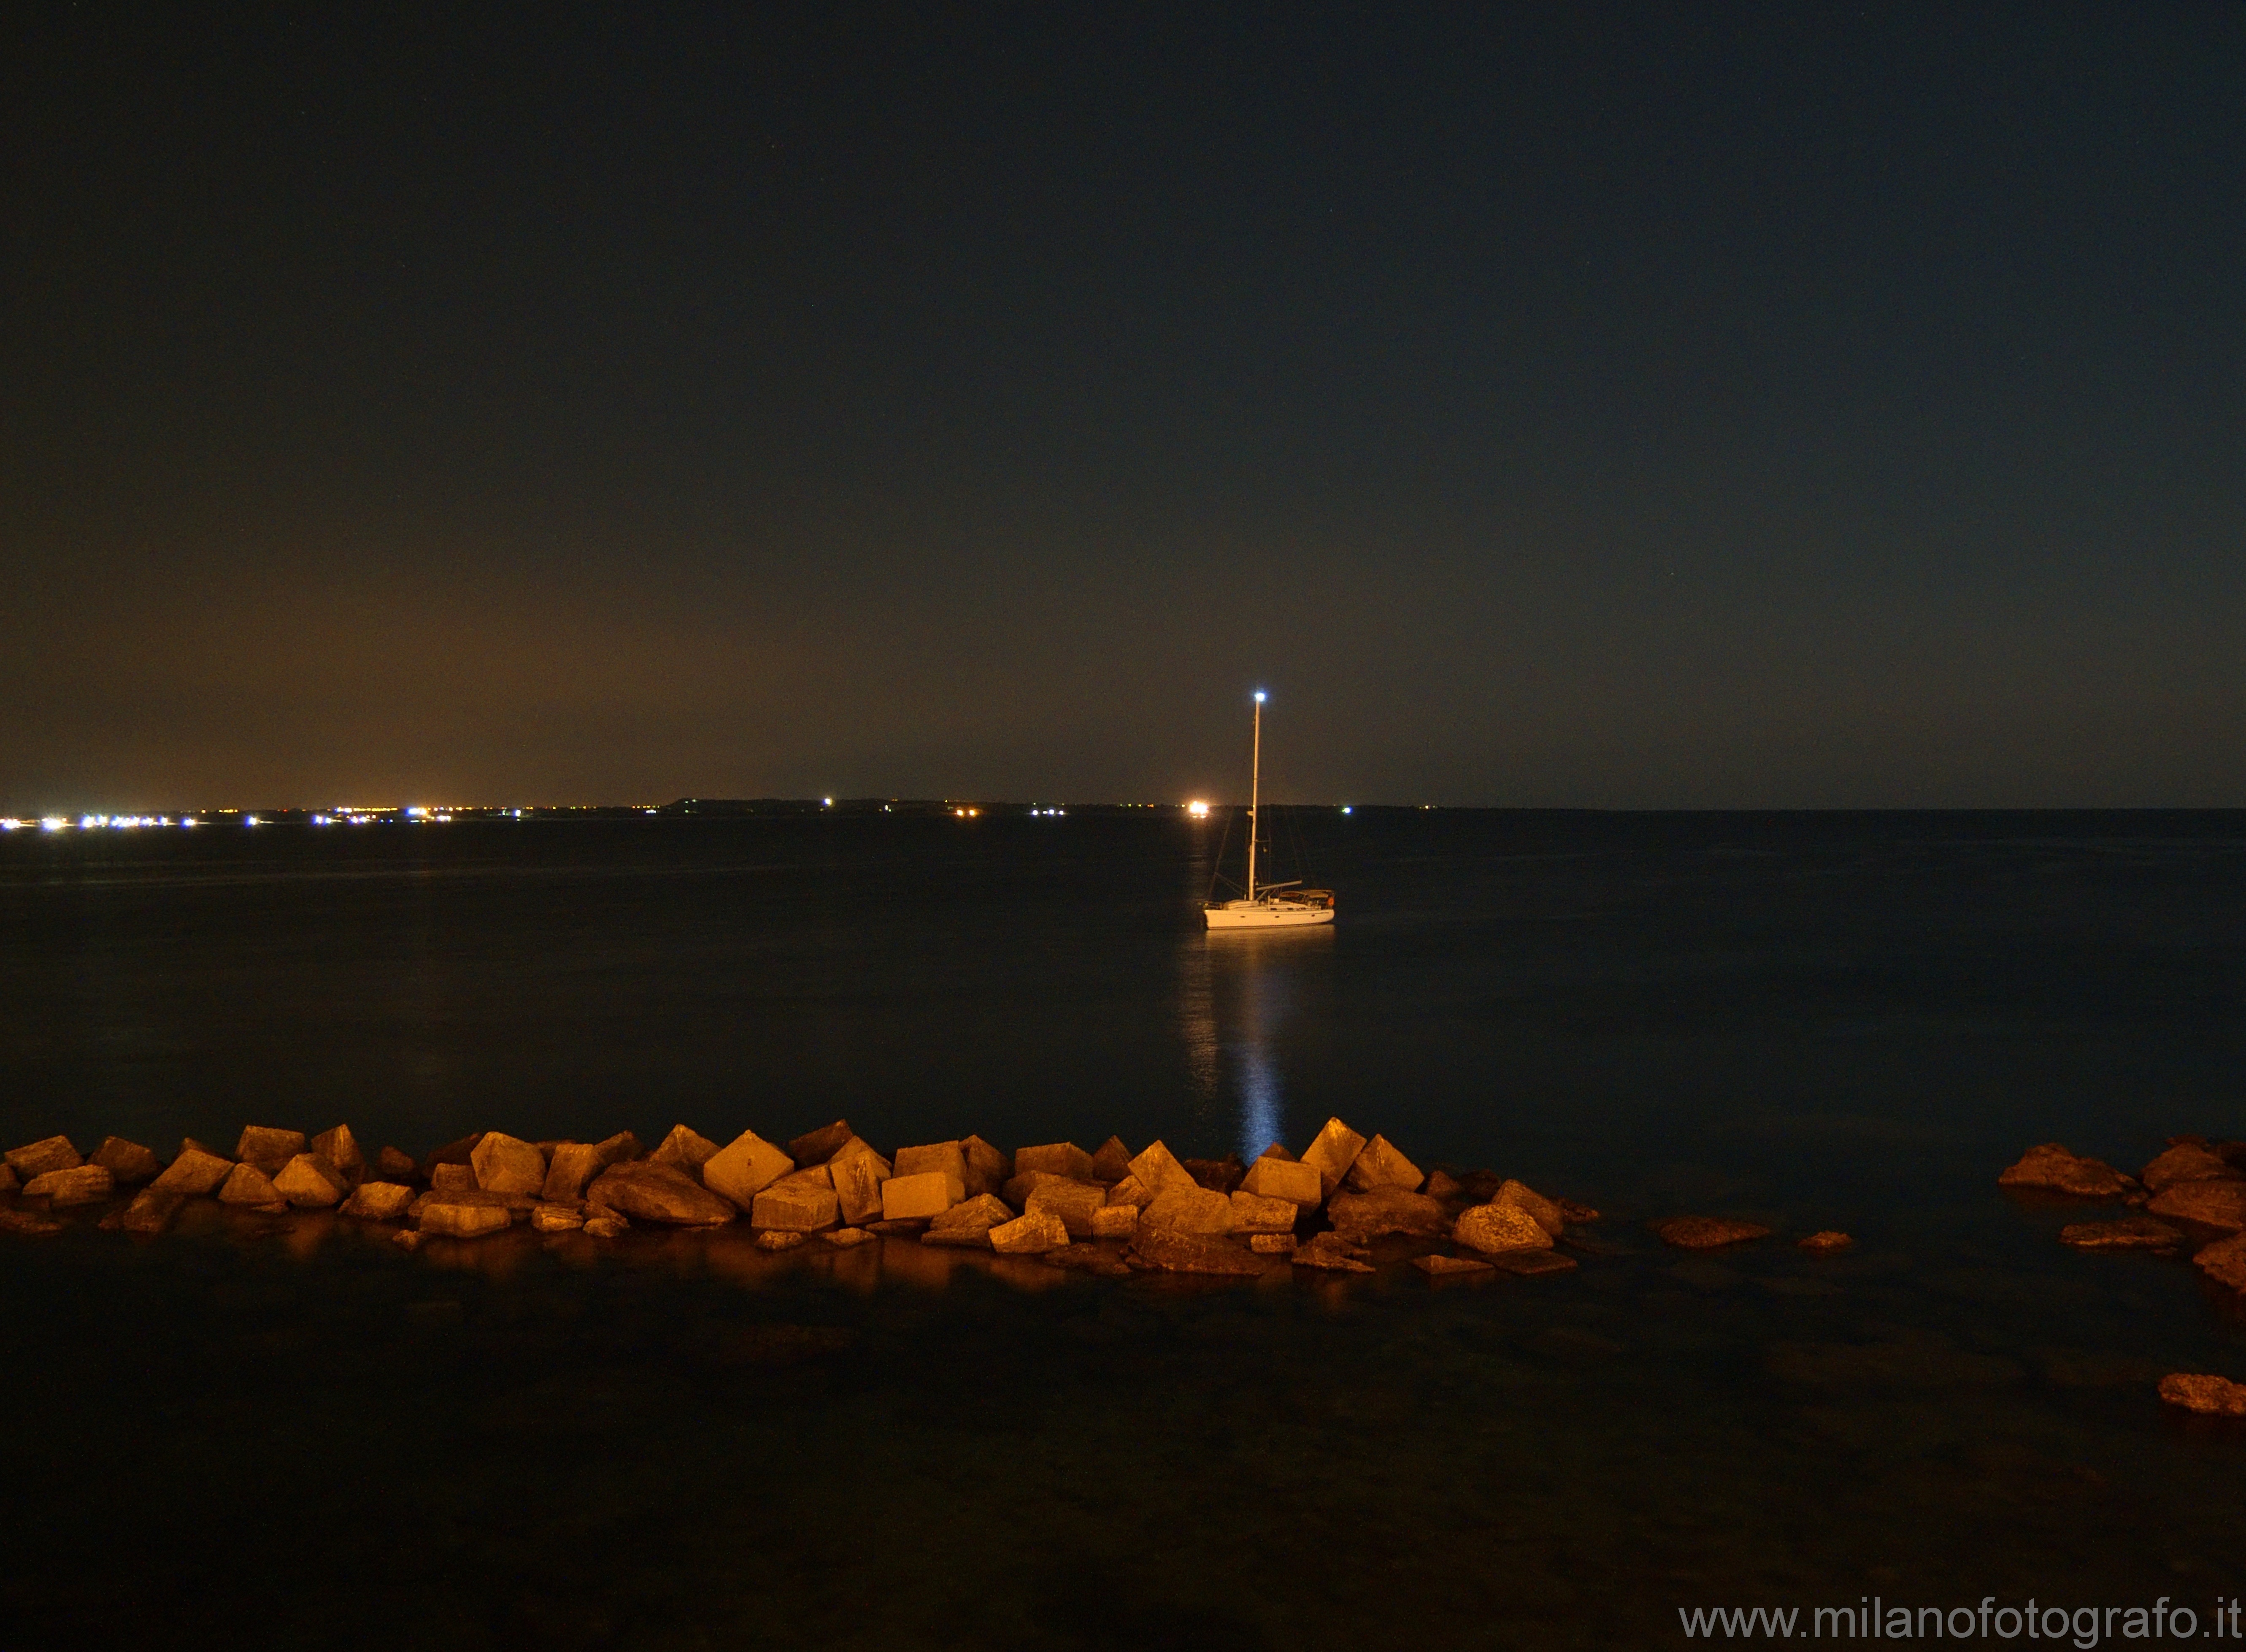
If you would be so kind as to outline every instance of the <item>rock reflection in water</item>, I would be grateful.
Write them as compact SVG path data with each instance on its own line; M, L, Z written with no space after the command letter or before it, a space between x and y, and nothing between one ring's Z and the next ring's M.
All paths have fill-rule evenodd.
M1189 1078L1212 1125L1223 1112L1234 1112L1229 1132L1242 1158L1251 1161L1269 1146L1301 1133L1290 1127L1283 1083L1287 1058L1312 1006L1324 998L1335 938L1330 928L1271 932L1221 931L1193 935L1180 949L1180 1023Z

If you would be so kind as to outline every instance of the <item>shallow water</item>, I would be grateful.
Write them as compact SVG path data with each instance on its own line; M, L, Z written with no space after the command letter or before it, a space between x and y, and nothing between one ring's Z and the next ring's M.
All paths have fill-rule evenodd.
M795 1133L843 1112L883 1147L977 1129L1002 1142L1162 1136L1182 1153L1303 1142L1333 1112L1431 1161L1489 1166L1608 1211L1574 1275L1428 1282L1412 1271L1217 1286L1101 1279L904 1243L766 1257L730 1234L392 1247L330 1217L197 1216L152 1244L92 1230L0 1247L15 1350L17 1533L0 1557L0 1613L24 1647L230 1626L260 1643L604 1646L1635 1645L1678 1641L1678 1604L2192 1601L2236 1592L2246 1548L2246 1431L2164 1413L2150 1385L2172 1368L2246 1374L2246 1328L2177 1261L2073 1254L2054 1234L2083 1210L2000 1194L1995 1170L2050 1138L2134 1167L2179 1129L2239 1136L2246 822L2236 816L1522 816L1433 812L1297 820L1343 917L1328 935L1208 938L1191 925L1215 838L1174 819L694 821L0 841L0 1134L230 1139L243 1121L353 1128L416 1151L471 1129ZM1693 1258L1652 1243L1642 1221L1688 1208L1773 1222L1780 1241ZM1781 1241L1833 1225L1859 1248L1821 1261Z

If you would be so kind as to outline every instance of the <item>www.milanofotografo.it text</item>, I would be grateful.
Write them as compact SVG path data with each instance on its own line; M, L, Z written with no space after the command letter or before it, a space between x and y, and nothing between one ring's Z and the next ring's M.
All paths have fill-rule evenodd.
M2206 1613L2163 1594L2149 1606L2066 1606L2041 1604L2032 1598L2017 1604L2001 1604L1991 1595L1975 1605L1947 1608L1889 1604L1877 1596L1864 1596L1855 1605L1811 1608L1678 1608L1683 1632L1687 1640L1957 1640L2052 1642L2086 1649L2137 1642L2246 1641L2238 1597L2218 1596Z

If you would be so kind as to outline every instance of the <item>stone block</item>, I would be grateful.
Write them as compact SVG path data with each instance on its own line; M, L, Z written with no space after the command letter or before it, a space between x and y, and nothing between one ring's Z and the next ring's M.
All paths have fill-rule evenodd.
M1070 1239L1088 1240L1094 1236L1094 1215L1106 1207L1108 1189L1095 1181L1063 1180L1045 1180L1030 1194L1024 1214L1047 1213L1061 1221Z
M1179 1161L1197 1185L1208 1190L1228 1195L1237 1188L1244 1179L1247 1167L1235 1154L1221 1159L1188 1159Z
M1119 1137L1112 1136L1092 1153L1091 1179L1112 1186L1130 1174L1130 1151Z
M2087 1198L2120 1199L2137 1188L2134 1180L2101 1161L2076 1155L2059 1143L2048 1143L2030 1149L2020 1160L1999 1173L1999 1186L2047 1190Z
M294 1156L271 1182L276 1191L292 1205L301 1208L325 1208L337 1204L350 1193L349 1182L341 1171L319 1154L309 1152Z
M253 1165L269 1178L277 1174L295 1155L308 1150L307 1136L298 1131L253 1125L243 1128L235 1152L235 1159Z
M754 1196L750 1220L754 1227L807 1233L840 1225L839 1201L823 1164L813 1171L800 1172L779 1179Z
M1496 1195L1489 1202L1517 1207L1525 1211L1555 1240L1562 1235L1564 1225L1563 1214L1559 1205L1515 1180L1509 1179L1502 1183Z
M421 1173L418 1162L393 1146L385 1145L378 1152L372 1166L372 1173L380 1180L400 1183L411 1183L420 1180Z
M963 1181L956 1170L938 1170L894 1175L881 1185L883 1220L889 1221L935 1217L964 1199Z
M153 1180L164 1167L152 1149L111 1135L106 1137L87 1161L108 1169L118 1186L137 1186Z
M235 1165L218 1193L220 1201L229 1205L255 1207L286 1206L286 1200L276 1187L270 1177L254 1163L244 1161Z
M1425 1173L1382 1135L1377 1134L1355 1155L1343 1180L1351 1191L1370 1192L1386 1187L1400 1187L1406 1191L1419 1191L1425 1180Z
M970 1195L997 1192L1014 1173L1012 1158L977 1135L970 1135L960 1143L967 1167L965 1184Z
M1249 1167L1241 1190L1253 1196L1285 1200L1301 1207L1314 1207L1322 1203L1325 1195L1323 1180L1316 1168L1291 1160L1282 1160L1265 1155Z
M1318 1172L1328 1196L1339 1187L1365 1145L1365 1139L1345 1125L1338 1118L1331 1118L1300 1159Z
M56 1135L6 1152L4 1163L25 1183L54 1171L77 1168L85 1161L66 1136Z
M1036 1210L988 1229L990 1248L1005 1254L1033 1254L1050 1251L1068 1244L1072 1234L1058 1215L1051 1210ZM1086 1155L1087 1168L1090 1155Z
M339 1124L312 1138L308 1150L320 1155L337 1167L354 1187L366 1178L367 1166L362 1151L349 1126Z
M609 1166L587 1188L586 1204L619 1211L635 1220L682 1226L713 1226L731 1221L737 1213L734 1205L676 1166L642 1160Z
M585 1187L609 1164L598 1145L562 1140L551 1151L546 1176L539 1191L541 1198L552 1203L581 1200Z
M1337 1192L1328 1201L1327 1214L1335 1231L1351 1242L1360 1243L1387 1234L1420 1237L1439 1237L1451 1231L1453 1217L1440 1202L1401 1187L1389 1186L1365 1193Z
M893 1173L899 1178L936 1172L949 1177L961 1191L953 1196L953 1203L964 1197L967 1167L963 1146L956 1140L899 1149L893 1162Z
M342 1207L341 1214L368 1220L390 1220L401 1219L416 1197L412 1187L404 1183L378 1180L361 1183Z
M1115 1206L1127 1205L1136 1208L1141 1208L1154 1200L1154 1193L1144 1186L1135 1175L1128 1175L1108 1190L1107 1203Z
M139 1192L122 1214L119 1225L125 1232L145 1235L161 1233L169 1224L188 1195L159 1190L152 1186Z
M879 1217L881 1208L881 1186L891 1173L888 1162L868 1148L862 1151L839 1154L826 1165L837 1195L841 1220L854 1225Z
M431 1165L429 1179L432 1190L442 1195L459 1194L487 1190L482 1188L472 1166L466 1163L439 1162Z
M1429 1275L1438 1277L1494 1271L1492 1264L1487 1261L1436 1254L1413 1258L1412 1266Z
M1129 1204L1106 1204L1092 1214L1092 1237L1096 1240L1128 1239L1134 1234L1140 1215L1140 1208Z
M1263 1159L1275 1159L1283 1162L1290 1163L1299 1162L1297 1155L1281 1143L1274 1142L1266 1146L1259 1157Z
M1771 1231L1767 1227L1746 1221L1696 1216L1684 1216L1653 1224L1653 1232L1665 1243L1678 1247L1698 1250L1717 1248L1767 1237Z
M1004 1182L999 1191L1007 1202L1018 1211L1026 1209L1031 1197L1038 1187L1052 1182L1069 1182L1074 1180L1052 1171L1031 1170L1015 1174Z
M1070 1141L1018 1148L1014 1154L1014 1175L1018 1177L1038 1170L1073 1180L1092 1180L1092 1155Z
M700 1168L703 1185L745 1211L752 1207L756 1194L794 1169L794 1161L784 1150L756 1135L752 1131L745 1131L732 1141L704 1161Z
M670 1166L689 1173L699 1173L711 1158L719 1151L718 1145L682 1124L677 1124L648 1157L650 1162Z
M1554 1237L1529 1212L1517 1205L1490 1203L1472 1207L1460 1214L1451 1230L1453 1241L1487 1254L1512 1250L1551 1248Z
M417 1221L421 1233L466 1240L503 1231L512 1225L512 1214L504 1206L433 1200L422 1207Z
M986 1233L995 1227L1015 1220L1017 1213L995 1195L982 1194L973 1196L950 1207L935 1218L930 1226L930 1231L974 1230Z
M2174 1183L2150 1201L2148 1208L2152 1214L2197 1223L2206 1227L2233 1232L2246 1229L2246 1180L2200 1180Z
M112 1196L115 1186L112 1173L105 1166L95 1164L83 1164L71 1167L50 1170L26 1181L22 1193L24 1198L45 1198L52 1209L99 1202Z
M1142 1224L1127 1254L1132 1265L1146 1270L1205 1275L1249 1276L1260 1275L1270 1263L1248 1248L1212 1235ZM1195 1188L1192 1191L1207 1193L1208 1190Z
M158 1191L198 1196L213 1193L225 1182L234 1166L231 1161L189 1143L151 1186Z
M1302 1213L1302 1207L1290 1200L1254 1194L1242 1189L1229 1194L1232 1222L1231 1232L1263 1234L1291 1232Z
M827 1163L845 1144L855 1138L847 1119L837 1119L829 1125L793 1139L786 1144L786 1150L799 1169Z
M1156 1140L1131 1160L1128 1166L1130 1173L1147 1192L1150 1200L1174 1187L1199 1187L1190 1173L1161 1141Z
M1286 1234L1262 1233L1252 1234L1249 1239L1250 1250L1259 1254L1291 1255L1298 1247L1296 1236L1290 1232Z
M1153 1227L1177 1233L1218 1235L1231 1232L1235 1210L1230 1198L1188 1182L1184 1186L1172 1186L1159 1194L1142 1212L1140 1228Z

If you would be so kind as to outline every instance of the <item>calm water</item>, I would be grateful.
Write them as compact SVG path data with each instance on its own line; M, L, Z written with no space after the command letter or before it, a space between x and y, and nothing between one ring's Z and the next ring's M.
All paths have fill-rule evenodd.
M1092 1280L904 1245L772 1260L725 1236L543 1244L528 1234L409 1257L326 1219L201 1219L151 1246L91 1231L0 1247L13 1350L13 1536L0 1552L0 1621L28 1648L231 1630L255 1643L453 1647L1632 1645L1680 1642L1677 1605L2024 1601L2209 1605L2246 1583L2246 1432L2164 1415L2150 1383L2170 1368L2246 1374L2246 1329L2178 1262L2072 1254L2053 1235L2083 1213L2001 1196L1993 1176L2027 1144L2054 1138L2134 1168L2178 1130L2246 1136L2246 817L2226 815L1564 816L1440 812L1300 817L1311 874L1343 894L1331 933L1207 938L1194 919L1216 833L1170 817L619 822L0 840L0 1136L230 1140L244 1121L353 1129L415 1152L480 1126L528 1135L794 1133L843 1114L882 1147L977 1131L1005 1145L1109 1133L1208 1154L1304 1139L1332 1112L1430 1162L1490 1166L1610 1212L1576 1275L1431 1286L1415 1274L1205 1288ZM1855 1254L1814 1263L1783 1243L1691 1259L1648 1241L1643 1220L1691 1209L1856 1234Z

